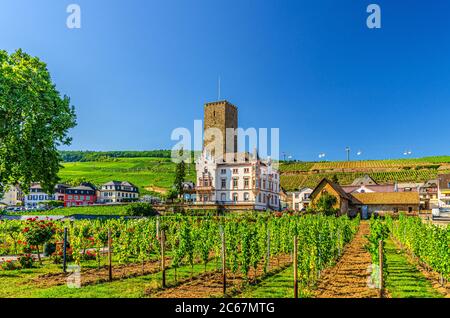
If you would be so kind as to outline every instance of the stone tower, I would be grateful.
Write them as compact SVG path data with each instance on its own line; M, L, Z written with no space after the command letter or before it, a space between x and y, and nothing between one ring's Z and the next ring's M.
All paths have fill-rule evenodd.
M235 132L238 126L238 112L237 107L227 101L218 101L216 102L206 103L204 106L204 141L203 148L207 150L212 156L219 156L218 151L220 152L220 148L222 149L223 159L226 153L237 153L237 136ZM213 131L217 129L222 135L217 138ZM212 131L207 132L209 128L214 128ZM233 131L226 129L231 127Z

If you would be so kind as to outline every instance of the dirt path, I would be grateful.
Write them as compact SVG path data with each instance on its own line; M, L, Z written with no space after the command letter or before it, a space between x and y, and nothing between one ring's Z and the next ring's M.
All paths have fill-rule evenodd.
M159 187L153 186L148 186L144 188L146 189L146 190L157 193L164 195L167 193L167 189Z
M116 280L141 276L147 275L159 272L161 267L160 261L146 261L144 264L140 263L117 265L113 265L113 280ZM109 270L107 266L103 266L99 269L83 269L80 273L81 286L84 286L107 282L109 281ZM67 284L70 273L50 273L48 274L41 275L36 278L31 280L32 284L45 288L54 286ZM166 258L166 264L170 266L170 258Z
M358 231L353 240L347 246L341 258L335 266L324 271L319 281L317 290L313 293L316 298L378 298L377 290L368 287L368 278L369 274L368 270L371 264L371 257L364 247L367 241L365 237L370 231L368 222L362 221Z
M168 288L150 296L154 298L200 298L223 297L222 291L223 293L222 275L221 271L215 271L202 274L187 282L172 288ZM246 281L239 272L236 276L227 270L227 295L238 294L246 283ZM270 260L270 268L269 273L277 272L285 268L293 262L288 255L283 255L277 258L275 257ZM249 279L253 282L258 281L264 277L263 267L259 266L256 272L256 274L252 268L249 273Z

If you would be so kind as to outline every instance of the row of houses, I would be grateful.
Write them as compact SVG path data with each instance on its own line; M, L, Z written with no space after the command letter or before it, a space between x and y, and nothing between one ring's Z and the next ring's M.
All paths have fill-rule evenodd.
M63 202L65 207L80 206L86 206L98 203L115 203L135 201L139 199L139 188L127 181L111 181L102 185L98 188L94 185L90 183L83 183L78 186L73 187L65 184L57 184L54 189L54 193L46 193L39 183L32 184L27 195L22 191L19 186L9 186L0 202L8 206L23 206L31 209L40 207L50 201L58 201Z
M288 194L288 206L294 210L299 211L305 210L308 206L317 201L321 193L331 193L337 197L338 201L336 207L340 209L342 213L359 213L364 216L374 213L378 213L397 212L401 211L408 212L417 212L421 210L430 210L439 208L444 209L450 208L450 174L440 174L437 179L427 181L420 183L405 183L379 184L368 175L354 180L352 184L342 186L332 182L324 178L314 189L308 188L301 188L297 191Z

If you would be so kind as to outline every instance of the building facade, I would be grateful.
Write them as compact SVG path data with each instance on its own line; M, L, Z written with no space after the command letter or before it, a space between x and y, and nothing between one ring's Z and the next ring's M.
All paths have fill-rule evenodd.
M48 201L52 201L56 198L55 194L46 194L39 183L36 183L31 185L28 195L26 195L24 199L24 203L25 207L32 209L41 207L42 206Z
M264 160L260 159L256 150L251 154L247 152L238 152L237 132L238 126L238 108L227 101L219 101L205 104L204 109L204 135L203 150L196 162L197 177L195 191L196 204L214 208L219 206L228 209L251 210L280 210L280 174L270 159Z
M24 196L22 191L19 186L7 186L5 190L1 199L0 198L0 203L3 203L4 205L11 206L15 206L22 205L24 202Z
M292 206L295 211L300 211L304 210L309 206L310 202L310 196L313 190L313 189L305 187L300 189L299 190L292 193Z
M419 191L392 191L388 192L364 191L356 191L363 186L367 188L372 187L368 185L357 186L356 190L349 191L350 187L344 187L334 183L324 178L316 187L311 194L311 205L314 207L322 195L325 193L335 196L337 200L334 208L339 209L341 215L346 214L353 216L359 213L365 219L370 217L373 214L386 214L404 212L411 214L416 214L420 208Z
M96 190L90 186L82 185L81 186L68 188L66 189L64 199L64 206L66 207L81 206L85 206L92 205L96 202L97 198L96 194Z
M438 176L438 204L439 208L448 209L450 209L450 174L441 174L439 175Z
M230 209L279 210L280 206L279 194L280 192L280 180L278 170L274 169L270 160L264 161L260 160L257 155L251 155L247 153L236 153L236 158L230 162L222 161L217 163L215 158L209 155L204 152L197 161L196 165L197 175L196 196L197 200L196 203L206 205L220 205Z
M420 206L421 210L431 210L439 207L438 192L438 181L437 179L435 180L430 180L424 183L419 189L420 202Z
M204 138L203 149L212 156L222 158L227 153L237 153L238 150L237 145L237 136L235 131L238 127L238 111L236 106L226 101L218 101L205 104L204 107ZM220 136L217 135L219 132Z
M128 202L137 201L139 198L139 189L133 184L127 181L111 181L102 185L99 191L99 201L103 203L113 203Z

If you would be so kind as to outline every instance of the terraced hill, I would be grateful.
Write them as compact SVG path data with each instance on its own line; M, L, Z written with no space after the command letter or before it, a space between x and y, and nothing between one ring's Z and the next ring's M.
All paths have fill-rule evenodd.
M340 184L346 185L351 183L355 178L363 176L367 174L379 183L408 182L422 182L427 180L436 178L438 173L450 173L450 156L440 156L438 157L432 157L409 159L356 161L322 162L301 162L283 163L280 165L281 177L281 183L284 189L288 191L294 190L300 187L314 187L323 177L332 178L335 174L338 179Z
M69 181L81 179L92 182L97 185L113 180L126 180L133 183L140 188L141 193L146 193L161 194L172 186L175 175L175 164L168 158L118 158L113 161L73 162L63 163L59 175L62 181ZM195 166L187 167L187 180L195 180Z

